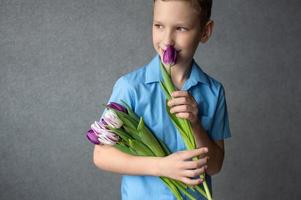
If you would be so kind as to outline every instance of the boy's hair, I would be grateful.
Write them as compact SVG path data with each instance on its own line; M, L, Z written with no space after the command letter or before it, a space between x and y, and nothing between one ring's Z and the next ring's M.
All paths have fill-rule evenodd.
M201 26L205 25L210 19L211 16L212 0L179 0L181 1L185 1L189 2L192 7L200 14L201 22ZM163 1L172 1L170 0L160 0ZM153 0L154 2L157 0Z

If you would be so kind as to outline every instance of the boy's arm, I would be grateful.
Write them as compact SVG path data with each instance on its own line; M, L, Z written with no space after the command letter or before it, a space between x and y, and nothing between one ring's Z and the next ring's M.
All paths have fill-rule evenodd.
M211 140L199 122L199 126L193 127L193 130L195 137L197 145L197 148L203 147L207 147L209 151L208 150L207 156L209 156L208 165L208 169L206 170L207 174L212 175L217 174L221 169L223 164L224 156L224 140L214 141Z
M123 152L110 145L95 145L94 150L93 161L95 165L99 168L103 170L117 173L121 174L134 175L146 175L157 176L157 171L158 167L157 164L160 157L152 157L134 156Z
M166 177L181 181L188 185L196 185L200 184L202 180L199 178L196 179L195 177L203 173L206 167L207 163L206 157L195 161L190 160L194 157L198 156L202 156L208 152L208 148L201 148L193 150L178 151L167 156L163 157L134 156L123 152L110 145L95 145L94 152L94 162L97 167L104 170L121 174L134 175L148 175L155 176Z
M175 113L177 117L183 118L189 120L191 123L197 144L197 148L204 147L208 147L209 151L207 155L211 158L208 161L208 168L206 171L209 175L213 175L217 173L221 170L224 158L224 145L223 138L230 136L230 133L226 106L225 95L223 87L221 87L219 94L218 102L216 108L214 121L211 127L211 131L215 136L215 138L221 138L217 141L211 140L206 132L203 127L198 117L198 106L193 96L186 91L176 91L172 94L173 98L169 100L168 105L171 113Z

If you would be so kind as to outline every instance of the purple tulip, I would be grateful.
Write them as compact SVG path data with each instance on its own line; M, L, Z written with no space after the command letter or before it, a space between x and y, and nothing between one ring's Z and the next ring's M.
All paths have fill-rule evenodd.
M122 127L123 124L122 120L120 120L114 109L106 109L103 115L101 120L104 125L107 125L112 128L118 128Z
M95 121L92 125L91 123L91 129L97 137L97 140L102 144L106 144L113 145L117 143L119 139L119 136L114 133L105 127L107 126L101 122L99 122Z
M93 130L91 128L86 134L86 136L90 142L97 145L100 144L100 143L97 136Z
M177 58L177 53L178 53L176 49L172 46L170 45L164 50L163 55L163 61L164 63L169 65L171 66L176 64Z
M101 121L104 125L108 125L104 119L102 118L101 117Z
M123 106L115 102L110 102L107 106L110 108L120 111L126 113L128 113L126 108Z

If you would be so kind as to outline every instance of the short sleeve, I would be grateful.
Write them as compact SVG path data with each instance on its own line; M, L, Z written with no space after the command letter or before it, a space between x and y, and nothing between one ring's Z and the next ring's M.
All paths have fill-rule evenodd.
M132 98L131 97L131 86L125 77L120 77L115 83L112 90L112 93L107 103L114 102L122 105L122 101L126 102L131 108L132 110L133 108L134 102ZM103 112L101 116L102 116L104 112Z
M215 140L222 140L226 138L231 137L231 133L230 131L228 115L227 108L226 100L225 96L225 92L223 86L221 86L219 92L217 104L212 124L210 131L212 139Z

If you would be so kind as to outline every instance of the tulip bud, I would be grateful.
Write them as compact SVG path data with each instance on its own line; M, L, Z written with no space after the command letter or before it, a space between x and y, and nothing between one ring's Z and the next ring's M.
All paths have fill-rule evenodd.
M119 136L112 132L108 129L106 127L102 122L97 122L95 121L92 125L91 123L91 128L92 130L98 138L98 141L102 144L106 144L113 145L117 143L119 139Z
M170 45L164 50L163 55L163 60L164 64L167 64L171 66L176 64L177 56L177 51L173 46Z
M96 144L100 144L100 143L97 136L93 130L91 128L86 134L86 136L91 143Z
M123 124L123 122L119 119L117 115L114 111L115 110L109 109L107 109L104 113L102 119L106 124L112 128L120 128Z
M116 110L126 113L128 113L126 108L123 106L115 102L111 102L106 106L115 110Z

